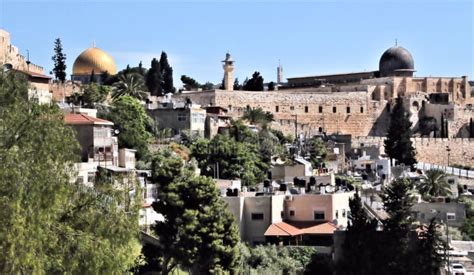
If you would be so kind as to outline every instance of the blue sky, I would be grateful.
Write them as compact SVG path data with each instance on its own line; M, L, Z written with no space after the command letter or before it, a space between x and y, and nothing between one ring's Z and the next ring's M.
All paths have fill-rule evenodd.
M162 50L167 52L175 72L174 76L176 83L183 73L201 82L220 82L223 74L221 62L228 50L236 61L235 73L241 82L255 70L260 71L266 81L276 81L276 68L280 59L286 77L371 70L378 70L378 62L383 51L394 45L395 39L413 54L417 76L456 76L467 75L474 79L474 40L473 27L474 5L472 1L378 1L372 0L360 1L286 1L282 0L206 1L168 1L56 0L0 0L0 26L11 33L13 43L24 53L29 49L32 62L43 65L48 73L52 67L53 43L55 38L60 37L66 51L69 74L75 58L83 50L91 46L93 42L113 56L120 70L128 64L135 65L141 60L147 68L153 57L159 57Z

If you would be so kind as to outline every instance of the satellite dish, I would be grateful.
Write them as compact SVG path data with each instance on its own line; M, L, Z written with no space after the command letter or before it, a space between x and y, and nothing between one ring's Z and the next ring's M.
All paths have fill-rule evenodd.
M338 224L338 220L336 219L335 218L332 222L333 224L337 226Z
M333 192L334 190L333 186L329 185L325 186L325 191L329 193Z

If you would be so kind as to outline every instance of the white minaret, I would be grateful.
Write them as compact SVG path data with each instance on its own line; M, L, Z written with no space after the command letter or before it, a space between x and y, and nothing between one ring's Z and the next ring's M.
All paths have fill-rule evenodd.
M224 82L225 90L229 91L233 91L234 81L233 73L234 67L233 62L234 64L234 62L229 52L228 54L227 52L225 60L221 61L225 64L223 65L224 73Z
M277 84L281 84L283 81L283 68L280 63L280 59L279 62L279 64L277 68Z

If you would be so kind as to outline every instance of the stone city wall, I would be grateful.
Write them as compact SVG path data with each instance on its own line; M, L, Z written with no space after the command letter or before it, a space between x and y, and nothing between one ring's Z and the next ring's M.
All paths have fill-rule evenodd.
M412 138L412 141L417 152L416 159L420 162L430 163L442 165L448 165L448 154L447 147L451 150L449 153L449 164L458 164L474 166L474 139L462 138ZM352 139L352 148L359 148L363 146L378 146L381 152L384 153L384 137L356 137Z
M265 111L271 112L274 116L273 127L282 131L286 134L294 134L296 130L300 134L312 135L318 133L320 126L324 132L331 133L351 134L355 136L380 135L385 132L377 126L384 127L385 123L377 123L386 105L376 101L369 100L375 86L358 85L344 87L333 93L333 87L265 92L234 91L230 92L219 90L202 92L184 93L177 96L183 100L188 96L192 101L205 106L213 105L227 108L232 117L241 117L247 107L256 108L260 107Z

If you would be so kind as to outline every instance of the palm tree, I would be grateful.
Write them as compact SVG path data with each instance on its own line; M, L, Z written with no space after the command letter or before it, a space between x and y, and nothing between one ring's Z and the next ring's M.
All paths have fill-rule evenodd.
M422 178L422 182L418 185L418 189L420 193L423 197L428 197L446 196L452 194L451 188L448 182L447 183L446 175L444 171L439 169L429 169Z
M130 74L124 74L119 76L119 81L113 84L113 90L112 99L116 99L124 95L129 95L138 99L142 100L146 98L148 94L146 91L145 83L142 75L129 73Z
M243 118L244 119L248 121L252 124L258 124L262 126L266 126L266 125L274 120L273 115L272 113L263 111L263 109L259 107L257 108L248 108L244 111Z

